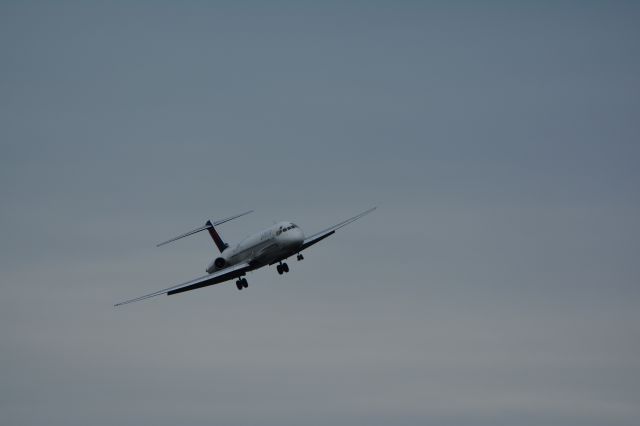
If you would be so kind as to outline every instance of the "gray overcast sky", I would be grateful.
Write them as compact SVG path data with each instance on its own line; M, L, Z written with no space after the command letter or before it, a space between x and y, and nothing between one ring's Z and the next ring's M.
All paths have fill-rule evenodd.
M640 7L637 2L162 2L3 2L0 6L0 284L0 412L6 425L101 425L121 424L406 425L635 425L640 417L640 270L639 253ZM223 285L114 309L111 304L199 276L216 252L204 234L157 249L154 244L205 222L253 208L256 213L220 227L223 237L233 242L278 220L294 220L309 234L373 205L380 209L314 248L282 278L272 268L250 274L247 292Z

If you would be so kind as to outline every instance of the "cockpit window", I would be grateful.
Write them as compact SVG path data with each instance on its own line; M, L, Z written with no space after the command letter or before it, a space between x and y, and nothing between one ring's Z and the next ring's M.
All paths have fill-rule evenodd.
M281 227L278 233L282 233L287 232L287 231L298 227L294 224L290 224L289 226L285 227Z

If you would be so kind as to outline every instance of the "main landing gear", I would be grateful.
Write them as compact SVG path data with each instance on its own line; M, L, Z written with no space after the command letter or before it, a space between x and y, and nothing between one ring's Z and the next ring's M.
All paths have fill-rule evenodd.
M280 262L277 266L277 270L278 274L282 275L283 273L287 273L289 272L289 268L287 264L287 263ZM300 261L304 259L304 257L302 254L298 253L297 256L297 260Z
M247 278L242 278L236 281L236 285L238 290L241 290L248 287L248 283L246 279Z
M288 263L281 263L277 265L277 270L278 274L282 275L283 273L287 273L289 272L289 268L287 264Z

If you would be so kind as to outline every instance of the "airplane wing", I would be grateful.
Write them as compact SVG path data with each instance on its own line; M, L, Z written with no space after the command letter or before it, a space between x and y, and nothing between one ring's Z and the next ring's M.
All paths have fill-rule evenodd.
M376 209L376 207L372 208L352 217L332 226L327 228L308 237L304 241L301 247L300 247L291 254L297 253L309 247L334 234L336 230L337 230L349 224L370 213ZM278 262L276 261L271 264Z
M350 218L343 221L337 224L327 228L308 237L304 240L303 247L305 248L333 234L337 230L349 224L370 213L376 209L376 206L370 209Z
M247 261L222 270L195 279L188 282L171 287L146 295L115 304L116 307L122 305L143 300L152 297L164 294L171 295L200 288L207 286L221 283L241 276L253 268L251 266Z

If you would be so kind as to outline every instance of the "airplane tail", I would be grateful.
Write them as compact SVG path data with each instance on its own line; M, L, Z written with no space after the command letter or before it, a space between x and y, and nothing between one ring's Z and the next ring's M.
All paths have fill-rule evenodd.
M222 240L219 234L215 228L216 226L229 221L248 214L254 211L252 210L246 212L213 222L209 220L206 222L205 226L195 229L163 242L156 245L158 247L205 230L209 230L208 231L215 244L220 252L223 252L229 245Z
M210 220L208 220L206 224L209 233L214 242L218 249L221 253L227 248L230 246L222 240L219 234Z

